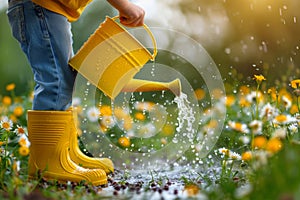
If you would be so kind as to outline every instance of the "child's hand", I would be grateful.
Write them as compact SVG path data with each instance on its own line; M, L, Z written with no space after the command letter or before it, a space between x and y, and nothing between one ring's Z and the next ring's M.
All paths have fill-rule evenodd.
M119 15L121 24L131 27L141 26L144 24L144 20L145 12L142 8L132 3L127 0L108 0L109 3L119 11Z

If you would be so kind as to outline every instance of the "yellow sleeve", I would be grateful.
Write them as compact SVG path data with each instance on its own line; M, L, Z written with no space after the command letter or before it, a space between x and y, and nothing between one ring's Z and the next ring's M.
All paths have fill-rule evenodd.
M85 8L92 0L31 0L35 3L49 10L65 16L70 22L76 21L80 16Z

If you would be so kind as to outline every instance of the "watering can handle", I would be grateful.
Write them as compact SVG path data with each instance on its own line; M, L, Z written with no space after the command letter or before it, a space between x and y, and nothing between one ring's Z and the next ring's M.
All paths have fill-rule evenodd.
M157 54L157 44L155 38L153 34L149 28L146 24L143 24L143 27L146 31L150 37L152 41L154 49L153 50L152 59L150 60L154 60ZM113 19L111 20L115 20L114 21L119 18L119 16L115 16L111 18Z

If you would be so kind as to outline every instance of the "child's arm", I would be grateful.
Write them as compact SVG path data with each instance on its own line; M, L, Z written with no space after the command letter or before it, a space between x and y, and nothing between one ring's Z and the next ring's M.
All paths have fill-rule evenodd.
M111 5L119 11L120 22L124 25L127 26L131 27L142 26L144 22L144 18L145 12L142 8L134 4L127 0L107 0Z

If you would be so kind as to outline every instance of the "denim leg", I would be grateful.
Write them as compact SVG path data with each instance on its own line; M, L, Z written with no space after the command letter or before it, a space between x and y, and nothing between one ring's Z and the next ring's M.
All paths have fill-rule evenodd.
M68 62L73 54L72 45L72 40L71 25L64 16L55 13L41 7L33 3L29 0L9 0L8 16L14 37L18 40L31 65L36 85L34 89L34 93L33 110L66 110L71 104L73 88L76 75L76 72L69 67Z

